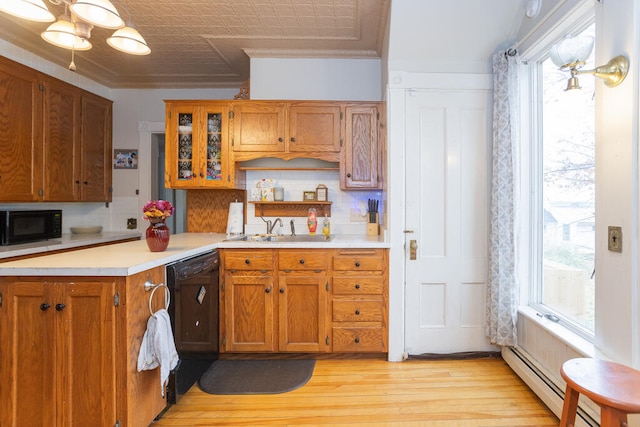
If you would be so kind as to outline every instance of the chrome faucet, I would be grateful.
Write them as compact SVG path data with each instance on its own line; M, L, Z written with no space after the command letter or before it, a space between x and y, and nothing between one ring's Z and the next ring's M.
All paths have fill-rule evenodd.
M267 222L267 234L272 234L273 232L273 230L279 221L280 227L283 227L283 223L281 219L282 218L277 218L277 219L273 221L273 223L269 220L265 221Z
M295 236L296 235L295 230L294 219L292 219L290 220L291 236Z

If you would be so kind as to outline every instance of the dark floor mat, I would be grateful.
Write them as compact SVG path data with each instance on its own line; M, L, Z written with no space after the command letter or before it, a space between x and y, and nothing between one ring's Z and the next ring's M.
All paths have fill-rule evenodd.
M211 394L276 394L290 391L302 386L311 378L315 364L315 360L216 360L199 380L199 385L202 390Z

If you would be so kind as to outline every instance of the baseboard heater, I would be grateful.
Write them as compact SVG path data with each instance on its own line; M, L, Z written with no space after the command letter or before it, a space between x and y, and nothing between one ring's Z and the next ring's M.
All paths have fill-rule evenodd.
M505 347L502 351L502 356L505 361L511 368L551 410L559 418L561 417L564 400L565 391L560 387L530 360L525 353L517 348ZM589 413L593 412L585 409L582 404L579 404L575 426L578 427L599 427L599 422Z

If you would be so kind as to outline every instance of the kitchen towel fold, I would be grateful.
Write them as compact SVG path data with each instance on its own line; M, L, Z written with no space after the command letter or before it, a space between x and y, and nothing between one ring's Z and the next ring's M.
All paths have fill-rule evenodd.
M160 379L161 393L163 397L166 383L168 379L170 371L176 367L179 360L173 336L169 314L166 309L160 309L149 318L140 349L137 366L137 371L152 370L160 366Z

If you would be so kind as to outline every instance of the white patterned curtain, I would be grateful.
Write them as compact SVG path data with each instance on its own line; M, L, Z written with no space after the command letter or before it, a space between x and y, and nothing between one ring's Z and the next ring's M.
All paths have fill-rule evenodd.
M494 87L493 116L493 156L492 179L490 247L489 261L490 275L487 294L486 321L486 333L492 343L502 346L514 346L517 342L516 324L518 301L518 289L515 272L516 258L515 207L515 191L517 174L514 173L517 124L517 53L512 49L496 53L493 58L493 79Z

